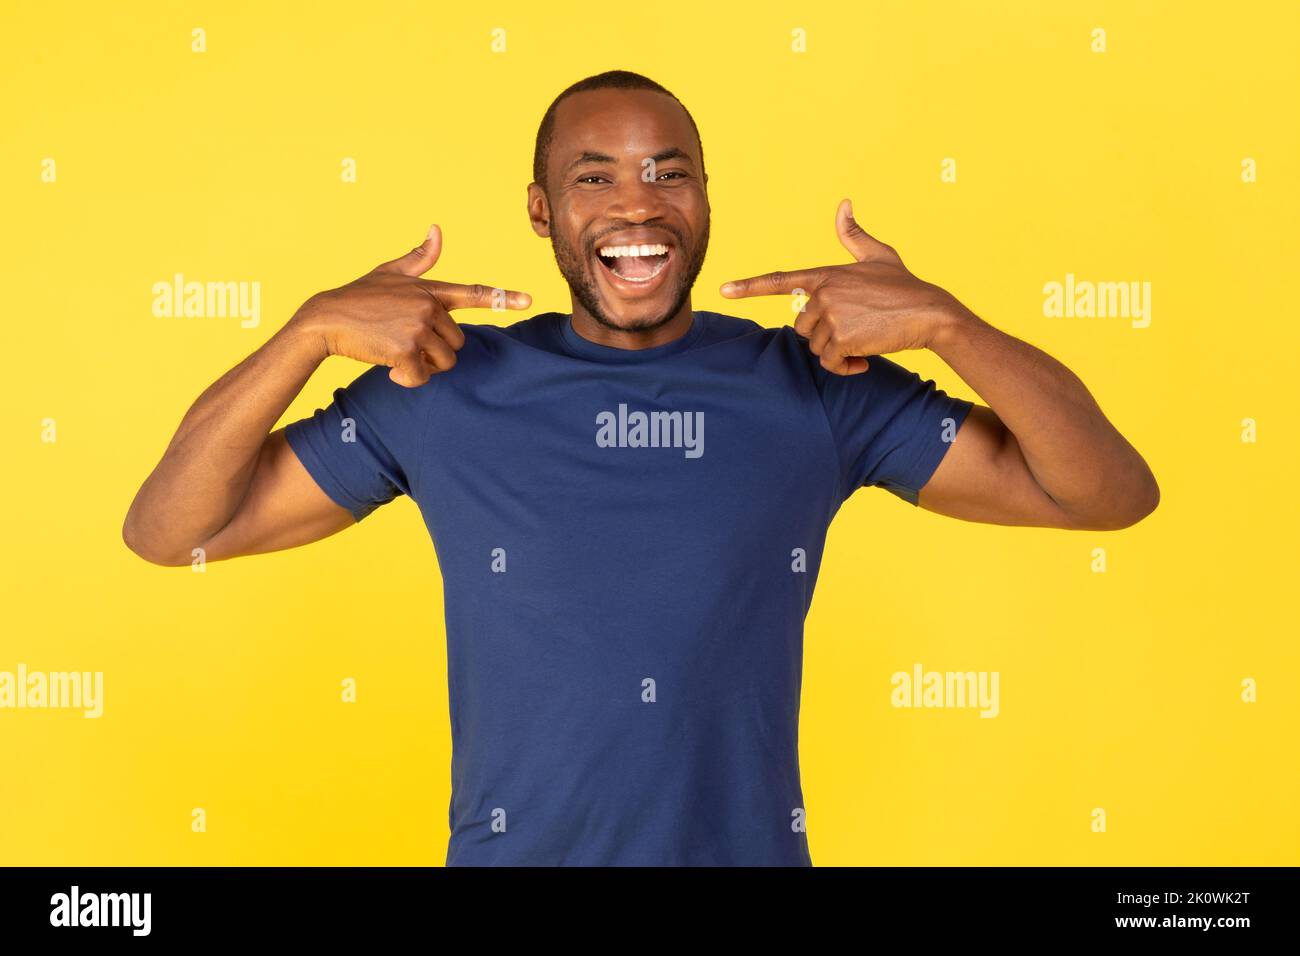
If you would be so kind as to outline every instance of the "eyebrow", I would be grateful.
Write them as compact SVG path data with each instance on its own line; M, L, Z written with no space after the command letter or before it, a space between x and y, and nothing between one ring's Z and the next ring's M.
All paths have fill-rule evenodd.
M615 157L602 153L590 151L585 151L570 164L567 171L571 171L583 165L600 164L612 164L617 162ZM678 147L669 147L649 157L655 163L665 162L671 159L681 159L691 164L690 156Z

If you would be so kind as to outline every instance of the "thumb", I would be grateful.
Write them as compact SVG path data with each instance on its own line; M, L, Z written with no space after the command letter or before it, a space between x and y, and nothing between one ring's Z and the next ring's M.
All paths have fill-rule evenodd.
M442 236L439 226L434 224L430 228L425 240L405 255L381 265L376 271L394 272L413 277L421 276L432 268L439 258L442 244Z
M836 232L841 243L853 256L859 262L878 257L887 247L867 233L857 222L853 216L851 199L843 199L838 207L836 217Z

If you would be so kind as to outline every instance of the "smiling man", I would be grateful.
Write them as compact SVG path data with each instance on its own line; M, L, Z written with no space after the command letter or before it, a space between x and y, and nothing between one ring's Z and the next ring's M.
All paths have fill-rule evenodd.
M943 290L911 275L895 251L865 233L842 202L833 223L851 262L731 281L723 295L798 295L803 307L793 327L767 329L743 318L692 309L689 295L707 254L710 212L702 148L693 119L671 93L644 77L617 70L576 83L553 102L539 129L527 209L534 232L549 239L572 294L571 313L547 312L505 327L455 323L453 309L530 306L526 293L420 278L437 263L443 237L435 226L420 247L343 287L311 297L279 333L200 396L128 512L123 536L134 552L160 565L188 565L198 547L210 561L298 546L342 530L402 493L414 498L432 536L444 582L453 760L448 865L810 865L797 748L803 636L828 526L841 504L860 487L881 487L917 507L973 521L1070 529L1121 529L1156 507L1158 487L1142 458L1109 423L1078 378L1042 352L989 326ZM326 356L344 355L373 365L312 416L272 429ZM941 356L988 404L952 397L881 354L927 348ZM416 595L376 595L383 603L423 601Z

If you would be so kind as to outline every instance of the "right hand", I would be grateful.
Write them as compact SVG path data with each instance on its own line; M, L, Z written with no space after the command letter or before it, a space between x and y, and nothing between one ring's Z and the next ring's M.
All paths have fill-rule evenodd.
M369 364L389 366L391 380L405 387L421 387L434 374L451 369L466 338L449 313L452 309L468 308L527 309L532 303L528 293L505 290L487 285L463 285L419 278L439 259L442 243L441 230L434 224L424 242L405 255L381 265L345 286L313 295L291 319L291 324L320 336L325 355L343 355Z

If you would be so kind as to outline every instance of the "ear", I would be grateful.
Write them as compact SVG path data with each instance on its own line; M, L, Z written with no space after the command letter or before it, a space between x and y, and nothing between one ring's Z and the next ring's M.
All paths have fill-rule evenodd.
M551 216L548 201L544 192L536 182L529 184L527 188L528 196L528 212L531 225L534 231L539 237L547 238L551 236L549 224Z

